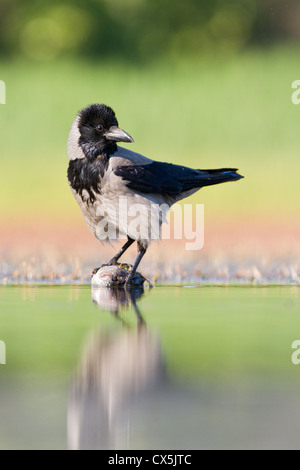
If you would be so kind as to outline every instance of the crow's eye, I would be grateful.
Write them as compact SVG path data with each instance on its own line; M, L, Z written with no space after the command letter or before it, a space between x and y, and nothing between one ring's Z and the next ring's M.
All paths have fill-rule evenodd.
M99 124L96 126L96 130L99 132L102 132L103 130L103 126Z

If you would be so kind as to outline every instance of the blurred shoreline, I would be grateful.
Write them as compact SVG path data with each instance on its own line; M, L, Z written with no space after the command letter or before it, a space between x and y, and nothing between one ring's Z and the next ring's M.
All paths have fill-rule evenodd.
M300 283L300 224L280 218L276 220L250 220L246 218L229 218L225 220L207 217L205 224L205 240L203 249L198 251L185 251L185 240L165 240L153 243L150 247L140 269L146 277L155 283L179 282L184 283L219 282L248 282L261 283L265 282ZM77 220L41 220L7 221L3 225L0 236L0 283L37 281L78 282L89 282L92 269L105 263L115 252L122 242L116 242L114 246L100 244L89 231L81 218ZM131 262L136 254L133 246L122 259L127 262Z

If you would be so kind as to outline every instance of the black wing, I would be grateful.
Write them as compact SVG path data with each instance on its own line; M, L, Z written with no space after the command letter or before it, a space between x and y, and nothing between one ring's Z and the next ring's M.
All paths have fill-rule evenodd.
M130 189L144 193L162 193L174 196L193 189L225 182L238 180L243 177L236 173L236 169L197 170L186 167L167 163L154 162L148 165L141 165L119 166L115 168L114 173L118 176L127 181L127 185Z

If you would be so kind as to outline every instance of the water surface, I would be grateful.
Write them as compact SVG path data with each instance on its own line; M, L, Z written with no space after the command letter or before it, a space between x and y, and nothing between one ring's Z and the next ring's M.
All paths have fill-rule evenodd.
M298 286L241 287L192 287L172 286L132 292L93 289L89 286L26 285L0 287L0 339L6 347L5 364L0 364L0 449L140 449L299 448L300 414L300 367L292 363L292 342L300 337L300 309L299 290Z

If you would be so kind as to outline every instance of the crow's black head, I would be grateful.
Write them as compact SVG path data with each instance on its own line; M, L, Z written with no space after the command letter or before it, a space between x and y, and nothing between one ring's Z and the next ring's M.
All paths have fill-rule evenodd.
M79 140L79 144L86 157L96 158L99 155L111 156L117 149L116 142L133 142L131 136L124 131L119 129L117 120L114 111L109 107L103 104L93 104L83 109L78 116L78 127L80 135Z

